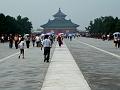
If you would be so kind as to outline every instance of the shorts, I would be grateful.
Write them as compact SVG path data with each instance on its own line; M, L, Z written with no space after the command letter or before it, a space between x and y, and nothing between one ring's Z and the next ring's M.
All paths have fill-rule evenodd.
M23 54L24 54L24 49L20 49L20 53Z

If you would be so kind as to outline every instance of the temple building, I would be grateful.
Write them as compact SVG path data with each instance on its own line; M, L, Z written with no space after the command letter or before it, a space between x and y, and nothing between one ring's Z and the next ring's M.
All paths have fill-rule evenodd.
M68 15L66 15L62 12L60 8L59 7L59 11L55 14L53 15L54 19L52 20L50 20L45 24L41 26L44 30L43 29L44 33L54 32L55 34L62 33L75 33L77 31L77 27L78 27L80 26L74 23L70 20L66 20L65 17Z

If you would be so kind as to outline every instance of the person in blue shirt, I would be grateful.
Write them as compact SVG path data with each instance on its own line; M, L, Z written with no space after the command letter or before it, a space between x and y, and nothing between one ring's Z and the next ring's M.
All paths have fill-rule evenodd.
M42 44L44 48L44 62L49 62L50 52L51 46L51 42L49 38L48 39L49 35L45 35L44 39L42 43Z

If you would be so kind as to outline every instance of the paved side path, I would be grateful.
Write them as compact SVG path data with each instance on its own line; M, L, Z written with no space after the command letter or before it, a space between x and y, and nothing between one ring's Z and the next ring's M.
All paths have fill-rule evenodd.
M60 48L57 44L53 55L53 56L51 60L51 62L49 66L48 71L47 73L42 87L41 90L91 90L89 86L83 76L75 61L72 56L66 45L65 44Z

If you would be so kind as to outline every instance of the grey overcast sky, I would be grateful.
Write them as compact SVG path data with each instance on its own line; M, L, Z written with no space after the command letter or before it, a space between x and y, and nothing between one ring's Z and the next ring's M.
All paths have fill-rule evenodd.
M70 19L75 23L80 25L81 26L77 29L81 29L84 30L84 27L88 26L91 19L92 20L93 20L98 17L105 16L111 16L120 18L120 0L0 0L0 13L2 13L6 15L11 15L9 16L18 17L16 16L21 15L23 17L28 17L32 23L33 24L33 28L36 29L40 28L40 25L42 25L48 22L49 19L53 19L53 16L51 16L57 12L60 7L62 11L62 12L66 14L67 15L66 19Z

